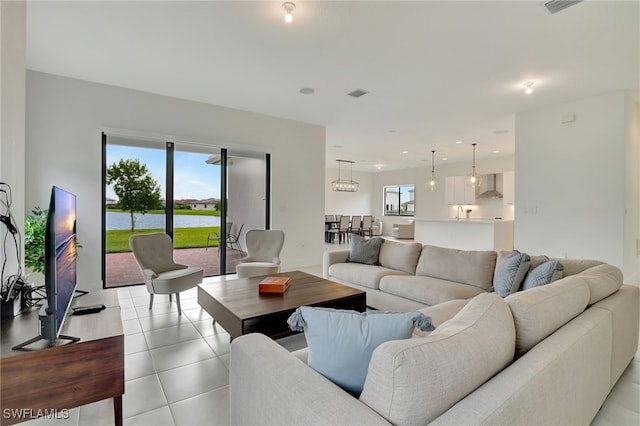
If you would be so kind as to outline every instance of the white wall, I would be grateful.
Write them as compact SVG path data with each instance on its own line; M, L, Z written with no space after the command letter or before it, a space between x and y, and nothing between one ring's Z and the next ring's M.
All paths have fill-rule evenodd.
M620 91L522 113L516 115L516 204L515 239L516 247L529 253L572 258L595 258L622 268L626 280L638 274L637 255L634 263L630 253L631 240L638 238L638 190L637 173L626 169L637 167L637 141L631 142L637 135L638 117L626 103L624 92ZM575 115L576 121L564 124L560 120L567 115ZM636 156L625 161L626 155L634 152Z
M325 131L323 127L236 110L36 72L27 71L27 112L26 157L27 162L26 203L28 208L46 205L51 185L58 185L78 195L78 236L83 245L78 262L78 280L80 289L92 290L101 288L101 170L102 163L100 133L105 128L128 129L156 134L175 135L174 139L208 141L212 146L223 147L230 145L259 147L272 153L272 228L285 230L286 239L282 254L284 268L321 264L323 246L324 174Z
M640 284L640 105L637 92L634 96L628 93L625 97L625 207L626 211L624 223L624 257L623 262L624 270L628 272L628 282ZM636 271L635 276L632 271Z
M250 229L265 229L265 179L266 163L264 159L233 157L230 162L232 163L229 167L228 192L228 220L233 221L232 233L237 233L240 226L244 224L240 241L244 241L245 232ZM246 248L243 242L241 247Z
M353 180L359 182L359 189L356 193L348 192L337 192L332 190L331 182L338 178L338 169L329 168L325 170L325 214L354 215L375 215L371 208L372 195L373 191L373 173L353 171ZM341 174L341 179L348 179L352 176L349 170L345 171L342 167Z
M26 6L24 1L11 2L1 1L0 6L0 91L1 98L0 109L0 181L10 185L13 197L11 208L11 213L22 235L24 228L25 204L24 198L25 178L25 62L26 30ZM5 283L9 276L17 274L19 270L15 247L11 235L5 240L8 231L4 225L0 225L0 240L5 249L0 247L0 267L4 264L6 251L6 264L4 272ZM6 207L0 206L0 213L6 215ZM23 241L19 247L19 251L23 254L24 246Z

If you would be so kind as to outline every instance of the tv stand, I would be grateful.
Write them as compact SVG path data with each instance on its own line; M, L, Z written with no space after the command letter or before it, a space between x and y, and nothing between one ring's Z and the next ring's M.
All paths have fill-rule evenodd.
M61 413L65 410L113 397L114 405L114 422L116 426L122 426L122 396L124 392L124 337L116 289L109 289L88 293L81 300L84 304L104 304L107 308L95 315L68 315L62 328L62 333L82 338L77 343L48 347L49 341L35 338L20 344L26 338L38 330L38 310L34 309L3 321L1 325L1 351L0 368L2 375L0 386L0 405L4 411L0 421L2 426L9 425L29 420L37 413ZM10 348L29 344L29 348L14 350Z
M63 335L58 335L58 339L54 340L48 340L48 347L52 347L56 346L54 341L59 340L69 340L73 343L81 340L79 337L74 337ZM27 346L40 340L47 340L39 336L33 338L12 347L11 350L19 350L26 346Z

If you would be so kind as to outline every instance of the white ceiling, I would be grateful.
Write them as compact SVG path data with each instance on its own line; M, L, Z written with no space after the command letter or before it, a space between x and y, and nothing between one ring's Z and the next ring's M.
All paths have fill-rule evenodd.
M409 2L385 1L297 1L292 24L284 23L281 1L230 1L55 2L29 0L27 11L27 65L29 69L318 124L326 127L327 166L336 167L335 159L355 160L354 170L374 171L379 163L383 170L431 166L431 150L436 150L436 165L446 156L449 162L471 161L471 143L477 143L477 160L493 155L508 155L514 153L514 115L519 112L615 90L640 88L640 9L638 1L585 1L551 16L539 1L415 1ZM346 94L358 88L370 93L356 100ZM534 94L525 96L523 82L535 81ZM316 89L312 96L298 93L303 86Z

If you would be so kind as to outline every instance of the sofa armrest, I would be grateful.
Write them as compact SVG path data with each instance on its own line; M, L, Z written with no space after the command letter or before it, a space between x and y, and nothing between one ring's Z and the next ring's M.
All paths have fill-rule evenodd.
M229 390L230 394L230 424L235 425L348 425L360 424L373 425L389 424L386 420L367 406L309 367L281 346L262 334L249 334L234 339L231 345Z
M347 261L350 251L351 250L346 249L344 250L340 250L328 251L324 252L323 257L323 278L328 279L330 276L329 272L329 268L332 264L339 263L343 263Z

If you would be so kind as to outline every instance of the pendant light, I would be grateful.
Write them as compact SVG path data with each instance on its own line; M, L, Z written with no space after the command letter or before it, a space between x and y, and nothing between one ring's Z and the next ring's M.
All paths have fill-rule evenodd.
M431 176L428 182L426 182L425 187L433 191L437 190L439 183L438 179L435 176L435 167L434 158L435 150L432 150L432 165Z
M341 160L336 160L339 164L339 171L337 180L332 181L332 187L333 191L342 192L357 192L360 184L352 179L352 165L355 161ZM350 163L351 167L351 175L349 180L341 179L341 163Z
M476 143L472 143L473 149L473 155L472 170L470 175L468 175L466 180L469 186L473 188L475 188L479 186L481 182L481 178L480 176L476 174L475 157Z

